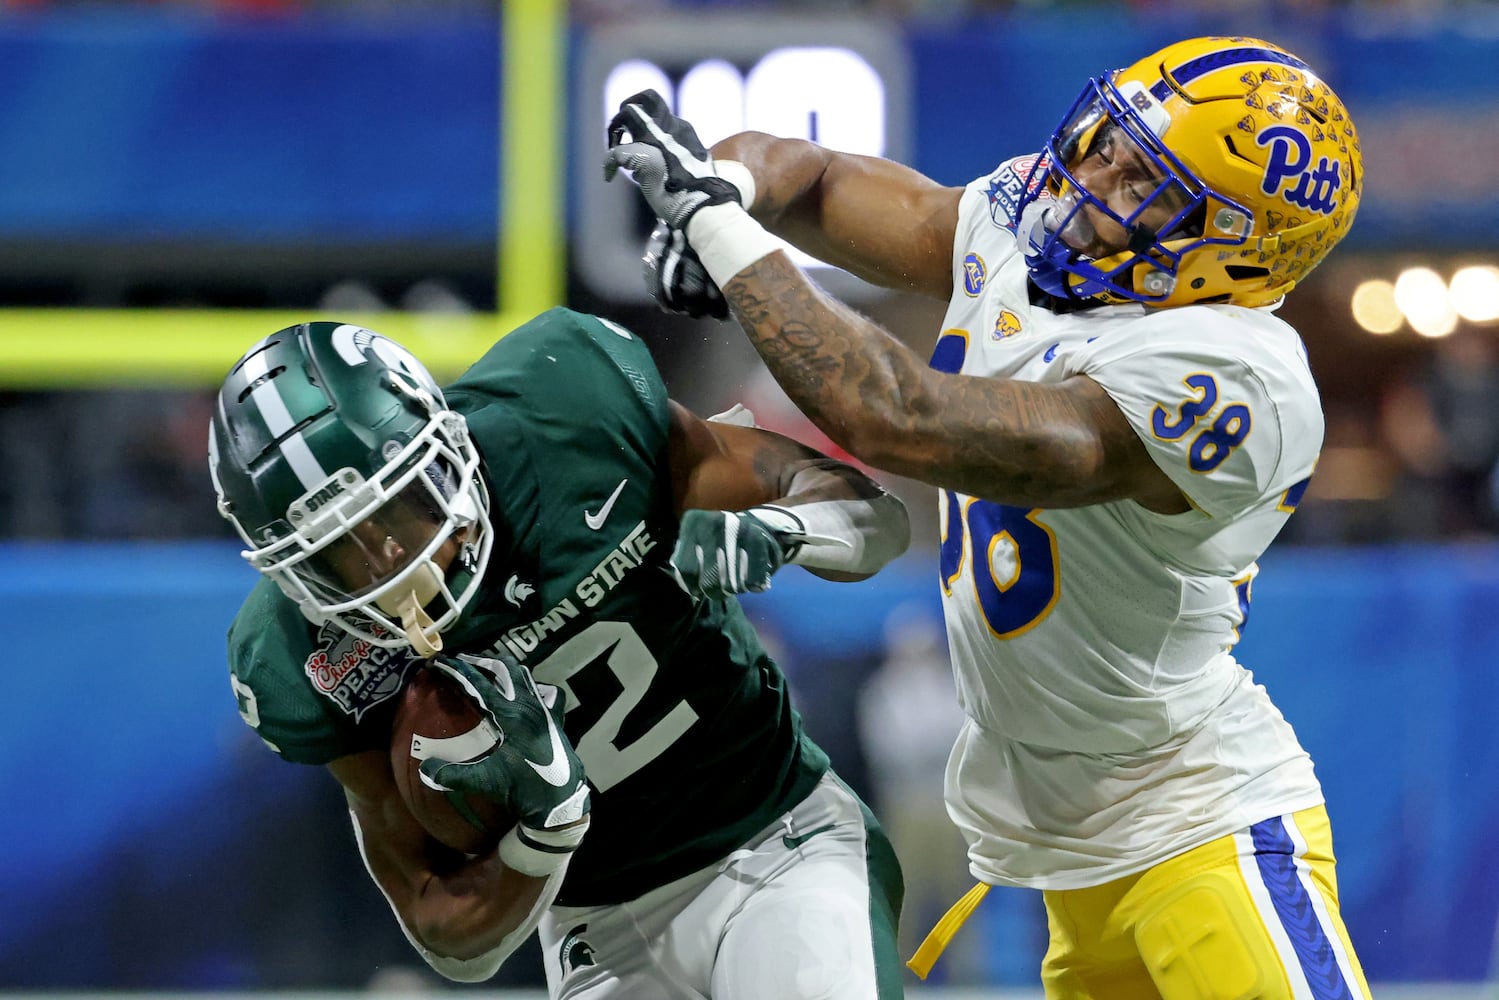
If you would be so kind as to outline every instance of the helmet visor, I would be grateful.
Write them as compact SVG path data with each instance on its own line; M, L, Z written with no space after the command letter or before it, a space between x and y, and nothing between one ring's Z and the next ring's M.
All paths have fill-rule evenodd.
M429 644L461 614L485 573L493 540L488 494L480 475L480 459L460 414L440 410L417 435L403 446L391 440L381 448L388 460L366 480L355 467L345 467L289 506L280 537L243 553L253 566L273 579L313 623L330 622L383 648L405 648L414 642L403 624L411 607L426 609L431 621L416 625Z
M439 483L454 481L454 477L443 473L440 461L433 461L427 474L414 477L371 513L297 566L297 572L315 589L339 603L369 594L398 578L440 544L439 535L447 525L444 501L452 498Z
M464 491L473 466L428 429L368 482L353 469L342 469L336 478L340 485L336 500L323 502L314 509L312 501L329 491L321 488L293 504L288 516L299 529L267 547L249 553L252 563L326 610L350 608L366 602L412 571L413 565L430 560L450 537L461 534L464 542L479 513Z

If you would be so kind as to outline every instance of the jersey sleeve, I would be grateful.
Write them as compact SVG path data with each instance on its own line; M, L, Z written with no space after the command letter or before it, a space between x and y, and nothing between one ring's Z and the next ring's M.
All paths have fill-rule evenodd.
M1155 461L1197 508L1215 517L1230 516L1254 506L1309 475L1322 443L1321 407L1303 360L1256 342L1257 329L1239 330L1231 319L1204 307L1151 315L1136 321L1126 336L1103 336L1073 361L1074 371L1096 380L1116 402Z
M362 725L372 708L399 689L400 672L372 684L359 682L372 673L368 663L349 657L354 641L329 629L327 636L351 649L321 649L323 635L315 632L292 603L269 580L259 582L232 623L227 637L231 687L241 719L274 751L289 762L322 765L343 756L384 745L383 729L377 725ZM339 706L337 697L343 697L348 705ZM316 688L321 682L326 694Z
M1018 252L1014 236L1014 216L1020 192L1035 160L1035 156L1021 156L1003 162L990 174L977 178L966 185L960 198L951 265L955 288L962 288L969 297L978 295L991 274L995 273L1006 260Z

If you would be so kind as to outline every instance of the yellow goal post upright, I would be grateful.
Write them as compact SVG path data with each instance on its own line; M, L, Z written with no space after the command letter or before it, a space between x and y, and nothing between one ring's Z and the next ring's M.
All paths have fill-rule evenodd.
M459 373L507 331L549 307L562 303L565 296L565 259L562 210L564 159L566 0L505 0L501 8L499 220L496 312L457 315L399 312L329 315L314 310L80 309L58 308L0 309L0 387L12 389L82 389L108 386L203 387L216 385L247 346L267 334L300 321L334 319L363 323L405 344L443 381Z

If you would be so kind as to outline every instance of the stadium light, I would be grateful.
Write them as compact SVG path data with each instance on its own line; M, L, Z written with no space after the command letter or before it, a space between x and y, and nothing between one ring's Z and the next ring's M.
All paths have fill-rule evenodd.
M1499 268L1486 265L1462 267L1453 275L1449 287L1450 301L1456 313L1464 319L1476 323L1487 323L1499 320Z
M1394 285L1387 280L1373 279L1359 283L1352 296L1351 307L1353 318L1365 331L1378 335L1393 334L1404 325L1404 317L1396 301Z
M1420 335L1431 338L1445 337L1457 326L1458 317L1448 294L1447 283L1436 270L1426 267L1411 267L1401 272L1394 284L1394 300L1410 325Z

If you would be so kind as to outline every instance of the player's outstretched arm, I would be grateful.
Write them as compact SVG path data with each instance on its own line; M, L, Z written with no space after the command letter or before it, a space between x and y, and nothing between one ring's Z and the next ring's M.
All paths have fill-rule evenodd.
M673 401L668 456L681 524L672 562L681 585L696 596L715 596L767 589L772 574L788 561L827 579L849 581L867 578L905 550L909 542L909 519L903 503L862 472L784 436L752 426L752 418L742 423L720 419L704 420Z
M691 126L668 112L658 95L647 92L623 103L610 128L605 177L626 168L655 213L684 234L778 382L801 410L837 443L868 464L973 496L1025 506L1078 506L1129 498L1159 512L1176 513L1189 509L1184 496L1151 458L1120 409L1100 385L1083 375L1052 385L938 373L885 330L827 296L794 265L742 203L757 204L761 195L728 195L721 165L704 151L662 138L666 135L691 135ZM769 197L820 205L818 228L861 255L882 256L862 243L880 230L858 230L859 221L828 222L844 216L842 192L880 187L825 176L848 160L803 149L810 166L780 168L806 181ZM911 213L911 204L867 198L858 202L870 217ZM923 228L928 233L945 233L944 260L951 251L960 196L955 189L947 203L951 224ZM835 189L835 216L825 205ZM924 256L910 264L923 269Z
M497 851L471 858L432 839L408 810L397 789L386 751L371 751L334 760L328 767L344 787L362 857L370 874L388 900L406 936L428 964L450 980L476 982L490 978L509 955L529 936L559 888L566 866L540 878L512 870L499 859Z
M948 489L1020 506L1072 507L1130 498L1162 514L1188 510L1184 496L1152 459L1118 405L1098 383L1080 374L1055 385L938 372L887 331L821 291L782 253L774 251L721 282L735 316L783 388L801 410L832 439L867 464Z
M770 230L816 256L882 286L947 298L952 288L952 250L963 188L948 188L894 161L834 152L806 141L781 139L761 133L744 132L721 142L711 153L703 146L691 124L672 113L662 96L648 89L625 100L609 125L604 178L613 179L621 169L629 171L657 215L672 230L683 231L694 213L707 206L735 204L752 211Z
M719 174L737 185L745 208L770 231L808 253L881 286L947 300L952 291L952 254L962 188L947 187L904 165L881 158L837 152L804 140L780 138L759 132L743 132L719 142L711 149Z

